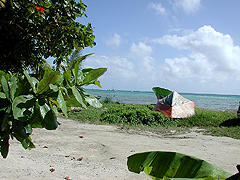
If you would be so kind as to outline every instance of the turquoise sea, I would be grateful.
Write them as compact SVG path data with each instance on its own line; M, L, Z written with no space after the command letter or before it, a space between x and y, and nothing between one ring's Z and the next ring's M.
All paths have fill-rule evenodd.
M183 96L195 102L195 106L201 109L219 110L223 111L224 110L237 110L239 105L240 97L240 95L230 95L208 94L201 94L183 93L179 93ZM94 95L95 96L101 96L100 100L104 100L106 97L110 98L114 101L118 101L123 103L136 104L156 104L157 99L154 93L155 92L139 91L132 91L110 90L102 90L90 89L86 89L86 91Z

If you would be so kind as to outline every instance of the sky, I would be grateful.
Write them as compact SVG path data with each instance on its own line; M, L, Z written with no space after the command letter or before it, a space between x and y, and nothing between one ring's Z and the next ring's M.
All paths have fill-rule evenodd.
M153 87L157 86L166 88L180 92L191 93L234 94L240 95L240 9L240 0L120 0L82 0L88 7L86 13L89 18L77 20L81 23L91 23L95 30L96 44L95 48L86 48L82 54L95 53L84 62L84 67L91 68L105 67L109 70L100 78L102 89L119 90L144 91L151 91Z

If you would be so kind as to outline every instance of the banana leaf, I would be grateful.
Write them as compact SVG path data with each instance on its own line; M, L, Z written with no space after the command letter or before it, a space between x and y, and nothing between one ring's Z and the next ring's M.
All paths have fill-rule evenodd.
M161 99L171 94L173 92L171 91L170 90L158 87L153 87L152 89L157 97L157 99Z
M165 179L186 178L197 179L201 178L208 179L226 179L232 175L216 166L209 163L203 160L190 156L182 154L175 152L170 152L156 151L154 152L149 152L139 153L132 155L128 157L128 161L127 163L129 171L137 173L144 171L148 175L154 180Z

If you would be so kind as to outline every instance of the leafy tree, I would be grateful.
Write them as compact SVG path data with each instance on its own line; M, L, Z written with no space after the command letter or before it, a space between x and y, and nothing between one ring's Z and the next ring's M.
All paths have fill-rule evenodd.
M77 49L73 51L69 58L67 57L64 64L61 64L61 67L64 68L62 69L66 71L67 68L69 70L73 69L74 66L77 62L79 66L79 70L80 69L82 68L82 64L87 58L89 56L93 55L93 53L88 54L84 55L82 55L82 51L81 49Z
M67 111L72 107L79 107L86 108L90 105L96 107L101 107L100 102L93 96L85 92L82 86L93 84L97 85L101 88L98 78L106 72L107 68L90 69L80 69L79 64L89 55L81 56L72 56L69 61L68 57L75 49L79 50L89 46L91 47L95 44L94 39L93 30L90 23L86 26L74 21L79 17L86 16L85 11L86 6L82 1L76 2L73 0L13 0L0 0L0 47L1 51L0 58L1 62L0 67L0 153L6 159L8 152L10 138L16 138L26 150L34 147L31 138L33 128L44 128L48 130L52 130L57 128L58 124L56 116L60 109L66 117ZM50 56L55 57L55 63L58 69L52 69L42 57L46 58ZM65 61L67 62L67 68L59 71L60 64ZM31 74L25 69L30 67Z
M0 69L6 72L9 70L13 72L17 72L23 68L21 67L27 68L25 67L37 68L42 59L42 57L47 58L51 56L55 58L55 63L58 65L71 54L74 48L78 49L82 49L86 47L91 47L95 45L92 24L84 25L75 20L80 17L87 17L85 11L87 6L80 0L80 2L76 2L73 0L8 0L6 1L1 1L0 8L0 47L1 51L0 58L1 63L0 65Z

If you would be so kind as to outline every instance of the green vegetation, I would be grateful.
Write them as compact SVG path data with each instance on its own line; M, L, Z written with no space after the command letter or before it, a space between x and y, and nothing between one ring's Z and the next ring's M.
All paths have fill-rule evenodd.
M81 64L91 53L84 56L80 56L80 51L86 47L91 47L95 45L93 31L90 23L86 26L76 22L76 19L83 16L87 17L85 11L87 6L81 1L76 2L73 0L49 0L41 1L19 0L9 0L0 2L0 21L3 25L0 29L0 37L1 41L0 46L1 51L0 58L0 141L0 151L3 158L7 157L9 149L9 140L15 138L19 141L25 149L30 149L35 147L31 140L32 128L44 128L48 130L53 130L57 128L58 124L56 116L60 109L66 117L67 111L73 107L87 108L88 106L101 107L101 103L93 96L84 91L83 86L87 86L91 84L101 87L98 78L106 72L107 68L90 69L82 69ZM55 67L51 67L43 58L54 57L54 62Z
M225 179L231 176L231 174L218 167L207 162L203 160L190 156L174 152L153 151L155 152L149 152L139 153L132 155L128 157L128 161L127 163L129 171L139 173L143 171L148 175L154 180L166 179L174 179L178 178L185 179L207 179L212 180L217 179L215 180Z
M110 102L106 102L108 103L103 103L103 107L98 109L96 108L83 109L77 112L69 113L69 117L77 120L82 122L86 122L100 124L105 123L119 125L130 128L141 128L162 133L160 131L166 132L174 129L177 132L187 128L198 127L201 129L205 129L204 133L219 136L226 136L238 139L240 139L240 123L236 117L236 112L232 111L220 111L204 110L196 108L196 114L190 118L180 119L173 119L165 117L158 112L153 111L154 105L135 105Z
M42 1L22 0L8 0L0 4L0 20L1 24L0 35L1 42L0 47L1 50L0 57L1 62L0 69L6 72L8 71L15 72L23 72L23 68L31 68L31 70L38 70L38 63L41 63L42 58L55 57L54 63L58 66L68 58L68 56L72 53L74 49L82 49L86 47L92 47L95 45L94 38L95 38L91 24L84 25L76 21L77 18L83 18L87 17L85 12L87 7L82 1L66 0L46 0Z

